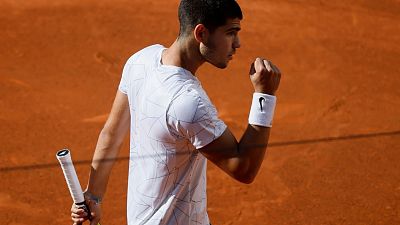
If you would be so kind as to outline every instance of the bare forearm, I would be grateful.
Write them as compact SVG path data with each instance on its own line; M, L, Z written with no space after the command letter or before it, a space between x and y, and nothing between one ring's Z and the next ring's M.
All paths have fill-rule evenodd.
M252 125L248 125L247 128L239 142L235 138L228 128L225 131L218 140L206 146L206 148L200 149L200 152L224 171L232 177L237 180L244 183L251 183L254 179L263 161L267 146L270 132L270 128Z
M99 137L95 152L93 157L88 185L88 191L97 196L102 197L105 193L111 171L116 159L118 155L122 140L115 141L115 137L109 132L104 130L100 133Z
M246 130L238 144L238 156L240 164L238 166L239 170L243 173L242 177L244 177L246 183L250 182L255 178L264 159L264 156L266 152L269 139L270 131L270 127L264 127L253 125L248 125Z

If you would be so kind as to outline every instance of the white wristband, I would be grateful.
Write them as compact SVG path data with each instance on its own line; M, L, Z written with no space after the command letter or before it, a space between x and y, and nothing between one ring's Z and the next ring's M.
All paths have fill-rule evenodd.
M266 94L262 93L254 93L251 107L249 115L249 124L261 126L266 127L272 127L272 122L274 114L276 102L276 96Z

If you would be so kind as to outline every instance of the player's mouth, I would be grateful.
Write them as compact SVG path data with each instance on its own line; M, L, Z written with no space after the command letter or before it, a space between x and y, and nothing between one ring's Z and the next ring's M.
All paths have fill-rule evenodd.
M232 60L235 53L235 51L232 52L232 53L228 55L229 60Z

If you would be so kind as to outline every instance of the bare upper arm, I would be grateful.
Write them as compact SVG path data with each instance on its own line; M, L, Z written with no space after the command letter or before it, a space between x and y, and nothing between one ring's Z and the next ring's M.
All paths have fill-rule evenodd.
M105 124L102 132L106 132L111 135L111 136L116 137L118 142L122 142L130 126L130 112L128 99L127 95L118 90L109 116Z

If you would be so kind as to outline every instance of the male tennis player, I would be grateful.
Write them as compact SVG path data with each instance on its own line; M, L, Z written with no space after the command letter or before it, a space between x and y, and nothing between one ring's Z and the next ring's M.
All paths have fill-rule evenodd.
M129 225L189 225L193 224L209 225L210 221L207 213L206 182L206 164L208 159L236 180L245 183L252 183L264 158L268 142L276 99L274 95L279 85L280 77L279 69L269 61L257 58L250 68L250 79L254 87L253 100L249 115L249 124L242 138L238 142L222 120L218 118L216 110L195 75L197 70L203 63L207 62L219 68L225 68L240 46L238 33L241 27L242 12L236 0L181 0L179 8L180 33L175 42L168 48L158 45L146 47L129 58L123 70L122 77L110 115L100 134L93 158L92 167L85 196L93 213L91 224L95 225L101 218L101 200L104 195L111 170L125 136L130 126L130 156L127 207L127 220ZM74 223L85 221L87 214L73 206L71 212Z

